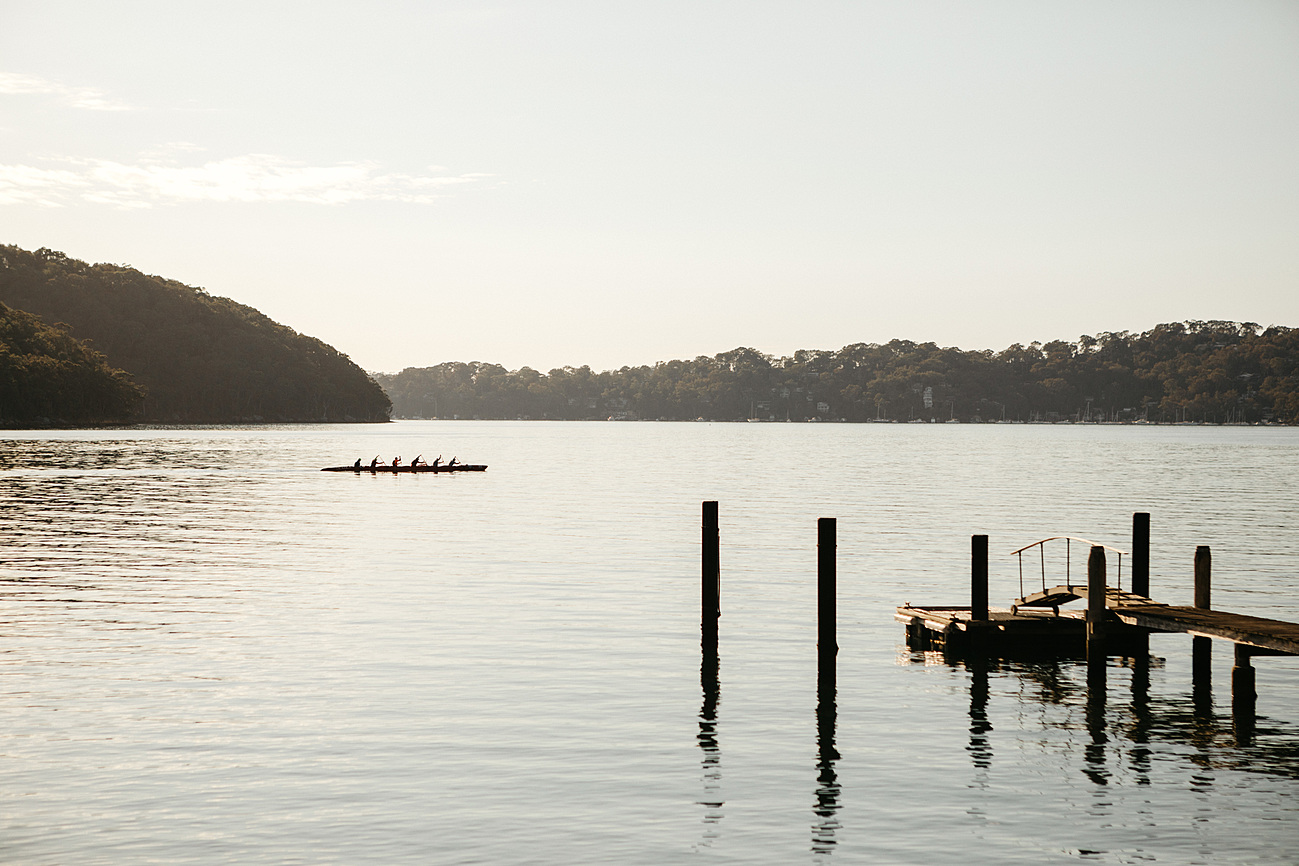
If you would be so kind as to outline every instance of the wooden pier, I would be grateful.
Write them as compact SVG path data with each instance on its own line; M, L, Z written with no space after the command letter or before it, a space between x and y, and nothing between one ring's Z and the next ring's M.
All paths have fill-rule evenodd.
M987 619L973 620L970 606L906 605L898 607L894 618L906 624L908 645L917 650L944 650L961 654L977 646L992 655L1005 654L1085 655L1086 643L1086 609L1060 610L1060 605L1088 598L1087 587L1064 585L1017 600L1010 609L989 609ZM1250 655L1299 655L1299 624L1221 611L1158 603L1149 598L1107 586L1104 606L1113 617L1113 627L1106 639L1115 650L1122 650L1131 638L1139 639L1153 632L1178 633L1228 641L1247 648ZM1137 630L1129 633L1123 626Z
M979 666L991 658L1086 658L1089 694L1101 701L1105 693L1107 656L1127 656L1139 666L1149 665L1149 636L1153 633L1192 634L1192 675L1199 692L1209 682L1211 641L1228 641L1233 645L1232 710L1241 743L1252 737L1256 689L1252 657L1299 654L1299 624L1215 610L1211 606L1211 555L1208 546L1197 547L1193 561L1194 605L1165 605L1150 598L1149 577L1150 514L1134 513L1131 551L1127 551L1070 536L1050 537L1010 552L1019 558L1020 596L1005 610L988 607L988 535L971 537L970 604L905 604L895 609L895 618L906 625L907 646L914 651L939 651ZM817 596L818 718L825 722L822 740L825 755L834 755L834 698L836 691L836 571L837 521L833 518L818 519ZM717 674L721 607L720 538L717 501L703 502L701 550L701 676L706 698ZM1045 547L1048 542L1064 542L1064 583L1048 587ZM1041 564L1041 591L1025 592L1024 553L1036 550ZM1074 583L1071 552L1074 542L1087 547L1086 582ZM1115 583L1108 582L1107 551L1116 555ZM1123 557L1129 557L1129 589L1123 590ZM700 717L713 724L708 700ZM1063 604L1085 601L1085 608L1062 609Z
M1209 547L1197 547L1194 559L1194 606L1166 605L1149 598L1149 514L1134 514L1131 591L1107 582L1106 550L1118 554L1117 584L1122 578L1122 557L1129 552L1065 536L1043 539L1011 553L1020 557L1020 595L1007 610L988 608L987 536L972 536L970 605L904 604L896 609L895 618L906 625L907 645L915 651L937 650L956 657L1087 657L1090 675L1103 689L1105 658L1109 655L1145 658L1149 651L1150 633L1181 633L1193 635L1193 663L1198 673L1207 670L1211 641L1229 641L1235 649L1232 677L1233 712L1251 719L1256 698L1255 673L1251 659L1258 656L1299 655L1299 624L1211 609L1211 557ZM1085 584L1073 583L1068 553L1065 560L1068 583L1047 587L1044 546L1049 541L1084 542L1089 548ZM1042 590L1024 593L1023 553L1038 548L1042 562ZM1062 605L1085 600L1086 608L1062 609Z

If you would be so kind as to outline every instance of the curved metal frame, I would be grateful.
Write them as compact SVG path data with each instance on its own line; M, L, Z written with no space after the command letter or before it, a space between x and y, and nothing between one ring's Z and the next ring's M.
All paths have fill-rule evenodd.
M1118 554L1117 567L1117 588L1122 589L1122 559L1125 554L1130 555L1130 552L1111 546L1097 543L1084 538L1066 535L1049 537L1022 547L1007 554L1017 556L1019 561L1020 598L1025 597L1023 581L1023 570L1022 553L1034 547L1038 547L1040 554L1042 586L1042 591L1046 592L1045 545L1049 541L1066 540L1066 585L1072 585L1071 576L1071 541L1078 541L1084 543L1089 547L1100 547Z

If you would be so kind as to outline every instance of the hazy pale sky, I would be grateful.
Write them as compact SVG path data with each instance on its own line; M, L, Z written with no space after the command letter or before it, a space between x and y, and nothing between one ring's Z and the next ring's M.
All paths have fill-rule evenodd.
M232 298L334 345L372 372L469 359L545 369L570 363L605 369L752 346L774 354L904 338L974 349L1205 318L1299 326L1299 4L1291 0L1020 2L660 2L196 3L0 1L0 242L59 249L78 259L124 263Z

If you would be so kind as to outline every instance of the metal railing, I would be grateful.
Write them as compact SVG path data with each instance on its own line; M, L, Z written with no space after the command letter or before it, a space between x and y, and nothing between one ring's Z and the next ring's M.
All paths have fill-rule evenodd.
M1020 598L1026 597L1024 590L1023 553L1035 547L1039 548L1043 592L1047 592L1045 545L1052 541L1064 540L1066 549L1065 563L1066 567L1065 584L1072 587L1071 570L1071 542L1077 541L1085 545L1089 553L1091 547L1096 546L1118 554L1116 584L1118 588L1122 589L1122 558L1128 551L1091 541L1083 538L1071 536L1053 536L1030 544L1009 553L1018 557L1019 571Z

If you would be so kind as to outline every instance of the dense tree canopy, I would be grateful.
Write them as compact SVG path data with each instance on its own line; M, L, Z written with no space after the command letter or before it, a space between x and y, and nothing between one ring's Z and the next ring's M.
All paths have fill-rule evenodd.
M127 373L108 366L103 357L58 327L46 325L33 315L12 309L0 302L0 427L33 427L55 425L86 425L125 421L134 415L142 395Z
M1113 332L1067 341L1013 345L999 352L964 350L902 340L881 344L853 344L837 351L801 350L781 359L744 347L717 355L597 373L586 367L553 369L547 375L527 367L512 372L495 364L451 362L379 377L400 417L579 419L837 420L1038 421L1081 420L1299 423L1299 329L1219 321L1161 324L1144 333Z
M90 342L110 363L131 373L144 391L137 420L168 423L198 423L354 421L386 421L392 405L380 387L343 354L319 340L298 333L241 304L171 280L146 275L130 267L111 264L90 265L46 248L31 253L12 246L0 246L0 301L50 322L65 322L72 336Z

